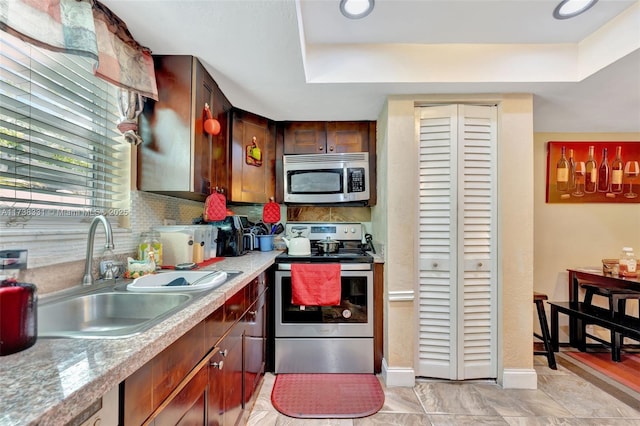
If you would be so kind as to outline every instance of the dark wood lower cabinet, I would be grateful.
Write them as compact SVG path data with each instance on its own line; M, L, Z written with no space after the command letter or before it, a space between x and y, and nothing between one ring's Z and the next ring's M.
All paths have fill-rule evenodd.
M207 398L209 382L208 367L204 365L186 385L158 414L153 421L154 426L172 426L176 425L193 426L205 425L207 422Z
M120 425L235 425L246 422L251 406L257 395L256 391L265 371L266 314L266 274L262 274L226 302L224 306L218 309L124 381L120 386L121 402Z

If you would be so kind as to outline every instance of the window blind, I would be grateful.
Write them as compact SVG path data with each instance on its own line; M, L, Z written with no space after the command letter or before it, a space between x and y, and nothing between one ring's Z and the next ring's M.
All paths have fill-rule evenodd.
M120 209L129 209L128 173L128 149L122 149L126 144L117 129L118 115L116 87L94 76L89 61L84 57L45 50L27 44L0 30L0 208L9 209L16 214L52 216L76 212L117 216L124 214Z

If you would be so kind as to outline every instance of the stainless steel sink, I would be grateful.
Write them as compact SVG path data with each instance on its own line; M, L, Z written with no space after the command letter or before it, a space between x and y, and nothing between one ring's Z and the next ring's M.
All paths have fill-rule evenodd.
M146 294L123 292L106 292L92 294L78 295L39 305L37 321L38 325L38 337L104 338L123 338L137 334L160 322L169 315L183 308L192 300L193 296L189 294L175 293L158 293Z

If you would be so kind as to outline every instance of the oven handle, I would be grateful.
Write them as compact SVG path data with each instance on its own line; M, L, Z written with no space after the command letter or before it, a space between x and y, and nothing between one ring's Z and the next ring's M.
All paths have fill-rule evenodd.
M368 271L372 270L372 263L340 263L341 270L346 271ZM278 263L278 270L286 270L291 271L291 263Z

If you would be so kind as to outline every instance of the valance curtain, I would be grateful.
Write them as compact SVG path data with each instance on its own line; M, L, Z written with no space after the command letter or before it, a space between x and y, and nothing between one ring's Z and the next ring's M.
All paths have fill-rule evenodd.
M120 88L120 98L119 107L121 118L118 128L130 144L139 145L142 141L137 132L137 117L141 110L142 96L158 100L158 96L153 61L150 50L142 46L133 39L125 23L97 0L0 0L0 28L24 41L46 49L85 56L93 60L94 74Z
M135 41L122 21L106 7L96 0L0 0L0 29L5 31L25 41L43 48L86 56L95 61L94 70L95 75L127 91L131 91L148 98L158 99L153 62L150 50L142 46Z

